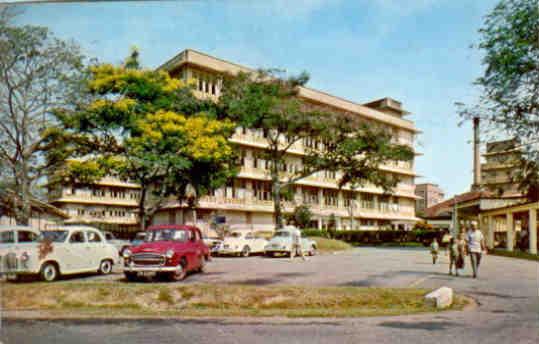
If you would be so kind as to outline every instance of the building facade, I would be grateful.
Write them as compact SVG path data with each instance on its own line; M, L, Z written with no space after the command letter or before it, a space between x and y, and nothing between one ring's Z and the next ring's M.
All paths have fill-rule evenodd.
M515 178L520 171L520 166L522 154L518 147L518 143L514 140L506 140L502 141L490 142L486 144L486 152L483 154L485 162L481 164L481 184L483 188L493 192L499 196L515 196L520 195L517 182L515 182Z
M319 172L296 183L293 197L283 203L285 213L290 213L299 204L309 205L315 219L313 226L320 228L327 227L331 219L335 219L336 229L352 229L409 228L418 220L415 216L415 202L417 197L414 193L414 161L392 163L379 167L387 173L398 175L401 181L392 195L387 195L379 188L369 184L355 191L345 187L340 190L337 185L339 173ZM237 128L231 140L240 147L241 170L235 179L224 187L201 199L196 213L184 209L180 204L170 203L154 216L154 223L195 223L204 230L217 223L252 227L256 229L272 229L274 225L268 162L261 158L261 152L268 146L262 131ZM413 122L404 118L407 113L399 102L390 98L385 98L364 104L355 103L311 88L301 87L298 95L303 101L314 104L321 104L334 110L357 114L366 121L382 125L391 130L394 142L413 147L415 135L419 132ZM217 100L223 87L218 75L222 73L254 72L248 68L188 49L183 51L160 67L173 77L196 81L195 96ZM307 140L293 146L289 153L286 166L290 171L300 166L304 146L317 144L314 140Z
M137 214L139 194L139 185L124 181L114 177L106 177L90 186L64 185L59 185L49 190L49 202L60 209L70 217L64 222L74 224L89 224L94 225L103 230L108 230L116 232L132 232L138 228L138 218Z
M445 196L444 192L437 184L427 183L420 184L416 184L415 189L415 194L419 197L416 201L416 213L420 214L424 213L425 209L430 207L443 201Z

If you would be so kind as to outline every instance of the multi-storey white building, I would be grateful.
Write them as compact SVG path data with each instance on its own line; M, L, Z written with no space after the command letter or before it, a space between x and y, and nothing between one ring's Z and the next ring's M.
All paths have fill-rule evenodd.
M401 181L392 195L385 195L380 188L370 185L354 190L345 187L341 190L336 186L340 173L320 172L300 181L295 185L294 196L289 200L284 202L284 213L291 212L297 204L308 204L315 216L314 226L322 228L328 224L330 217L335 218L337 229L350 229L407 228L417 220L415 216L415 201L417 197L414 193L414 161L409 162L396 162L379 167L388 173L398 175ZM211 223L219 223L248 225L258 228L273 228L273 207L267 162L260 157L260 153L268 146L263 132L238 127L231 140L241 148L241 170L237 177L227 185L201 200L194 219L193 212L187 211L178 203L171 203L155 215L154 223L172 223L195 222L204 229L209 227ZM390 98L385 98L364 104L360 104L307 87L300 87L298 96L306 102L323 105L332 109L356 114L367 121L385 126L393 133L395 142L408 145L413 147L415 134L419 133L413 122L403 117L408 114L402 107L401 103ZM254 72L251 69L189 49L183 51L160 67L174 77L196 81L195 96L205 98L218 99L222 86L217 74L222 73ZM293 146L289 153L286 168L291 170L299 166L303 152L303 146L316 144L315 140L308 140Z
M89 186L65 185L59 185L49 190L49 202L65 212L70 218L64 221L67 223L84 223L98 225L100 229L118 232L124 232L133 231L138 228L138 218L137 214L139 193L139 186L130 182L122 181L117 178L111 177L106 177Z

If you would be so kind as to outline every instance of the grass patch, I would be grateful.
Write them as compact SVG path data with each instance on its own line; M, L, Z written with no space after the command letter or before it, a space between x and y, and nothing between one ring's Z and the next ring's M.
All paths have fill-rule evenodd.
M539 255L526 252L518 251L508 251L500 249L495 249L491 251L488 254L493 255L506 257L515 258L529 260L535 261L539 261Z
M353 247L352 246L352 245L340 240L330 239L322 237L308 237L311 239L315 241L316 241L318 250L320 252L331 252L347 250Z
M157 296L158 301L169 304L173 304L174 303L174 299L169 289L162 289L159 291L158 298Z
M304 286L266 286L193 284L180 286L176 284L160 285L158 289L152 284L139 284L95 282L63 284L65 283L4 284L3 310L34 310L53 315L118 317L123 316L272 316L299 317L347 317L412 314L438 311L425 304L423 298L429 290L406 288L318 287ZM466 302L458 298L452 309L461 309ZM111 293L105 294L99 290L105 286Z

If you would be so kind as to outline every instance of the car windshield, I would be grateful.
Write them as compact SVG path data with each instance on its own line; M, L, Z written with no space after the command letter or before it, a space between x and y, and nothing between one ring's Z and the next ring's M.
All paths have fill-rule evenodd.
M144 240L146 236L146 233L137 233L134 240Z
M64 242L68 234L68 230L49 230L47 231L43 231L40 236L39 241L43 241L46 240L54 242Z
M186 230L164 229L158 230L150 230L146 236L146 242L167 241L175 241L184 242L188 240L188 233Z
M275 233L274 237L288 237L290 236L290 232L286 231L279 231Z

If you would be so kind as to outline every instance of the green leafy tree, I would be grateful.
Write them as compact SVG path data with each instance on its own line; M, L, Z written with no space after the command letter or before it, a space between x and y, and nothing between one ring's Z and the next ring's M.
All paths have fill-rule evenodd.
M311 210L308 205L299 205L297 206L296 206L293 212L290 216L289 220L291 223L299 228L303 229L308 228L311 223L313 215Z
M138 53L135 48L123 66L100 64L90 67L87 89L90 100L74 111L57 111L57 116L63 124L63 133L65 142L79 142L75 149L67 150L72 158L80 158L70 162L58 180L69 179L79 183L90 183L108 174L113 174L136 183L140 185L139 212L140 225L142 230L157 210L172 196L185 201L189 184L198 191L198 197L223 183L229 175L233 174L231 164L234 155L228 139L233 131L233 123L227 120L217 120L210 111L211 105L192 96L190 85L171 77L165 72L139 68ZM51 154L51 158L65 160L65 149L58 152L59 158Z
M254 73L240 73L234 76L224 76L224 88L219 100L219 111L224 116L228 116L242 127L261 132L266 142L266 147L259 155L269 163L268 174L271 180L275 222L277 229L282 227L282 203L283 196L291 186L303 179L321 171L342 171L342 177L339 182L340 187L347 185L355 186L370 182L390 190L399 181L378 169L379 164L392 160L411 160L414 156L410 147L391 144L390 134L372 124L366 123L353 114L338 113L333 110L305 102L298 97L298 89L308 81L307 74L286 78L277 70L267 70ZM302 146L303 152L300 163L289 163L289 152Z
M1 177L5 185L14 191L14 216L18 224L28 224L31 212L30 200L37 190L37 186L50 172L55 170L58 166L44 158L45 154L54 148L58 142L49 138L54 135L56 122L52 113L58 107L70 107L79 99L81 82L83 75L83 57L77 45L56 38L47 28L35 26L12 26L13 14L9 7L4 7L0 13L0 159Z
M523 166L524 171L520 179L522 190L528 193L531 198L539 199L536 189L537 169L539 161L539 4L536 0L501 0L486 17L479 31L480 39L476 46L483 54L484 74L475 81L481 92L478 103L466 106L460 103L460 115L465 119L480 118L486 135L496 137L501 135L519 140L526 157Z

